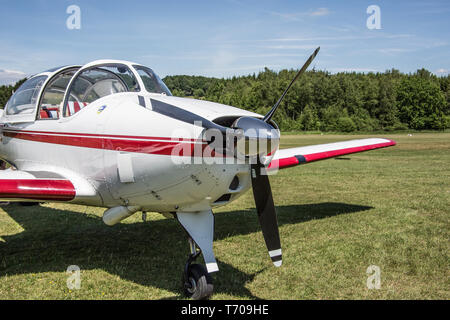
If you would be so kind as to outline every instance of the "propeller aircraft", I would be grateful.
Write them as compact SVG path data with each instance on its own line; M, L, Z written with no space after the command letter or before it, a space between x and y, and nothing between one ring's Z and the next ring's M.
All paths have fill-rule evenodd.
M306 70L319 51L318 47L299 71L270 111L264 116L234 107L202 100L174 97L160 78L149 68L137 63L117 60L98 60L82 65L73 65L55 68L30 77L12 96L0 114L0 158L11 167L0 171L0 197L1 201L65 202L106 208L102 218L106 225L112 226L137 212L156 212L175 217L187 233L191 251L183 269L183 290L186 295L194 299L204 299L213 295L212 273L219 270L213 250L214 224L213 208L231 203L252 187L258 217L270 259L277 268L282 265L282 252L275 208L268 175L278 170L319 160L396 145L393 140L377 138L362 139L295 148L279 149L280 131L272 118L291 86ZM206 265L193 263L201 253Z

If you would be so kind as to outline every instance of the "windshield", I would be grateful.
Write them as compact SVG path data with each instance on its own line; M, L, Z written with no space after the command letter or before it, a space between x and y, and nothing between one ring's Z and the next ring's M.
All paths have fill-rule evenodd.
M145 86L146 91L153 93L165 94L169 96L173 96L172 95L170 91L164 83L150 68L138 65L133 65L137 72L141 78Z
M22 84L19 88L13 95L8 102L6 108L6 114L10 115L21 114L28 114L32 113L35 109L36 104L40 90L47 76L37 76L28 80Z

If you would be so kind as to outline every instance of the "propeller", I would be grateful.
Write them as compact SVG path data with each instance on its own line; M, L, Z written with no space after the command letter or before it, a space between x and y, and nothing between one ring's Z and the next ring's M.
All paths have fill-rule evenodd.
M282 253L276 213L270 184L266 169L259 157L256 157L256 163L251 164L251 177L253 193L259 221L270 258L276 267L282 266ZM251 142L255 139L259 140L256 154L261 155L260 145L267 144L267 150L273 151L278 147L280 138L279 131L274 129L269 123L278 107L290 88L294 83L306 70L321 48L319 46L309 58L290 83L276 103L264 117L262 121L258 119L247 117L241 117L235 121L232 127L242 129L245 142ZM244 148L240 150L249 156L255 156L249 150L248 146L244 143ZM256 127L257 135L251 134Z

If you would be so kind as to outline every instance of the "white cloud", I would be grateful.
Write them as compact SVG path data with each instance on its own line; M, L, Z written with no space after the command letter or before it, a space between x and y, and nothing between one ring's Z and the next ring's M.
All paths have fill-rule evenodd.
M306 12L289 13L285 13L272 11L270 13L279 17L287 21L300 21L302 18L307 17L315 17L326 16L330 14L331 13L329 9L328 8L320 7L322 8L312 9Z
M319 8L309 13L310 16L325 16L330 14L330 12L328 8Z
M27 76L24 72L12 70L2 69L0 69L0 85L6 85L13 84L19 80L23 79Z
M447 69L441 68L437 70L436 69L435 74L439 75L443 75L448 74L450 73L450 69Z
M268 46L265 48L270 49L283 49L281 50L290 49L302 49L306 50L315 49L317 48L317 45L276 45L272 46Z
M403 53L415 51L413 49L399 48L382 48L377 50L380 53L388 55L393 55Z
M300 42L323 41L348 41L359 40L382 39L391 39L408 38L412 38L416 36L409 34L387 34L379 33L377 34L370 34L355 35L333 36L320 36L298 37L288 37L272 38L262 39L242 40L238 40L226 41L226 43L240 43L263 42Z
M349 67L347 68L332 68L326 69L329 71L333 73L346 72L359 72L363 73L372 72L378 72L378 70L371 68L355 68Z

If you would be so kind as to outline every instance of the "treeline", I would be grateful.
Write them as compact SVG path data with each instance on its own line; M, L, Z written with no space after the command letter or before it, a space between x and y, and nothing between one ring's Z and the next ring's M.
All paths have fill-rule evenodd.
M450 127L450 76L438 77L423 68L412 74L405 74L393 69L382 73L341 73L333 74L322 71L309 71L299 78L286 96L275 116L275 120L283 131L333 131L344 132L386 130L387 131L409 129L420 130L442 130ZM295 75L295 70L272 71L266 68L262 73L224 79L195 76L168 76L163 79L174 95L213 101L265 114L277 100Z

